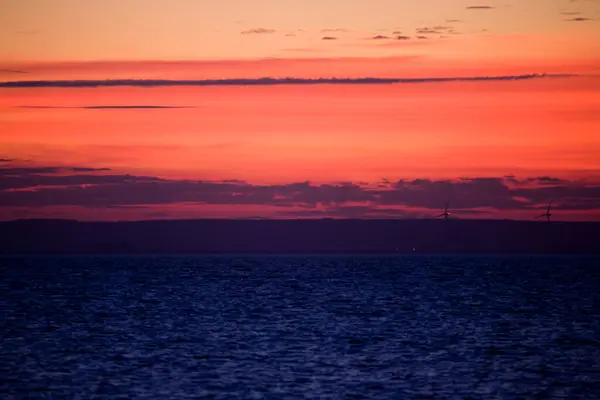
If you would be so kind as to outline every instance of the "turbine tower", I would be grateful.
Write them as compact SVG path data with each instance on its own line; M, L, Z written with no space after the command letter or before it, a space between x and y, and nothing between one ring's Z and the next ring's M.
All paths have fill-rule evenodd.
M443 217L444 217L445 220L448 220L449 218L450 213L448 211L448 207L449 203L447 201L446 203L444 213L441 214L436 216L436 218Z
M550 213L552 202L551 200L548 205L545 213L537 216L536 219L544 217L546 217L548 223L549 221L550 223L550 218L552 214Z

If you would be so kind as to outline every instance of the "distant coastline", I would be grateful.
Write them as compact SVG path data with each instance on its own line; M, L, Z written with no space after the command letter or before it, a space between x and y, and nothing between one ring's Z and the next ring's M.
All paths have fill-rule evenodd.
M550 222L514 220L491 220L377 219L238 219L154 220L123 222L95 222L48 219L33 219L0 222L0 253L5 254L272 254L523 254L600 254L600 222Z

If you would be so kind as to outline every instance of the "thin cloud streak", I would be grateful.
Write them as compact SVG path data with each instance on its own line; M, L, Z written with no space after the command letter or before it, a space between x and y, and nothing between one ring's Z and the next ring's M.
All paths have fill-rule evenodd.
M170 86L256 86L279 85L306 85L329 84L386 84L419 83L451 82L458 81L506 81L551 78L567 78L579 76L575 74L543 74L536 73L532 74L491 76L451 77L427 78L375 78L371 77L361 78L324 78L316 79L294 78L225 79L182 80L119 79L115 80L51 80L29 81L10 81L0 82L0 88L44 88L48 87L61 88L81 88L126 86L147 87Z
M39 167L0 167L0 177L5 178L11 176L29 176L37 174L51 174L77 172L102 172L111 171L110 168L75 167L48 166L43 166ZM0 162L13 162L19 160L13 159L0 159Z
M23 70L9 69L0 69L0 73L10 73L21 74L25 74L29 72Z
M276 30L267 28L255 28L251 29L240 32L240 34L244 35L255 34L271 34L276 32Z
M174 106L152 105L107 105L85 106L57 106L35 105L29 106L17 106L14 108L39 109L168 109L191 108L195 108L195 106Z

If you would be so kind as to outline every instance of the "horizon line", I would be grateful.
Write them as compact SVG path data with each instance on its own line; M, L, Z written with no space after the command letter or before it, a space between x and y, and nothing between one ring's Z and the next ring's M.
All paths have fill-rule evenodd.
M87 223L127 223L150 222L177 222L186 221L190 222L201 221L277 221L281 222L300 221L405 221L403 222L412 221L439 221L440 223L467 222L523 222L541 224L571 223L600 224L600 220L554 220L550 222L544 220L534 219L488 218L469 218L451 219L447 220L435 217L421 218L360 218L328 217L314 218L272 218L268 217L216 218L208 218L166 218L146 219L124 220L83 220L64 218L24 218L8 220L0 220L0 224L4 223L25 222L64 222Z
M453 82L464 81L472 82L489 81L507 81L552 78L569 78L582 76L578 74L561 74L531 73L531 74L484 76L448 77L398 78L378 78L374 77L354 78L295 78L291 77L281 78L266 77L258 78L197 79L182 80L158 79L116 79L94 80L34 80L6 81L0 82L0 88L38 88L43 87L72 88L99 87L131 86L142 87L171 86L244 86L277 85L307 85L330 84L395 84L418 83Z

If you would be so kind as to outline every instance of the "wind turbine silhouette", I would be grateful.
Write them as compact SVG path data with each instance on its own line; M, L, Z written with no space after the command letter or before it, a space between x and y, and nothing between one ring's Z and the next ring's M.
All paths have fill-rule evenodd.
M543 214L538 215L535 219L540 219L538 218L546 217L548 223L549 221L550 223L550 218L552 214L550 213L552 202L553 201L550 201L547 208L545 213Z
M449 218L450 213L448 212L448 208L449 202L446 202L444 213L441 214L436 216L436 218L442 217L443 216L445 220L448 220Z

